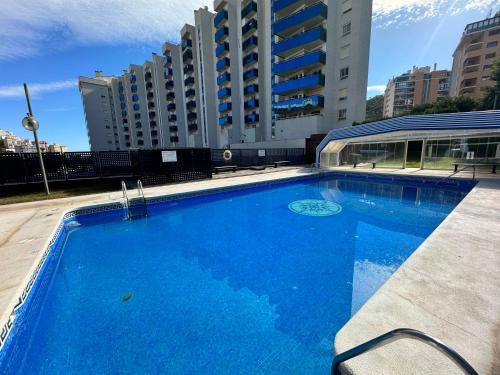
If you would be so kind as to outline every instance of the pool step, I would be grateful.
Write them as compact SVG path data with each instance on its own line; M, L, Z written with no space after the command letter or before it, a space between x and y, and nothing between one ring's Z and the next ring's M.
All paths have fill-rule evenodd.
M142 184L140 180L138 180L136 185L138 193L138 196L128 198L127 187L124 181L122 181L122 187L124 207L126 211L126 219L132 219L147 216L147 204L142 187Z

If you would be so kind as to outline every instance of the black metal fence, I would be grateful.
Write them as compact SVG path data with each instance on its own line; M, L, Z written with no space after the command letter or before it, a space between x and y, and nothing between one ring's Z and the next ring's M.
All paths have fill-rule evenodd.
M89 179L100 179L117 177L128 178L140 178L144 185L159 184L211 178L212 173L211 154L210 149L187 149L167 150L176 152L177 162L164 162L162 158L162 150L107 151L97 152L44 153L43 158L48 181L67 181ZM0 157L0 185L33 183L43 181L37 153L2 153Z
M274 149L264 149L260 150L256 149L231 149L232 156L231 160L224 160L223 155L225 149L211 149L212 159L212 165L215 167L233 165L240 167L260 166L269 165L273 165L274 162L283 161L288 161L292 164L304 164L304 149L300 148L278 148Z

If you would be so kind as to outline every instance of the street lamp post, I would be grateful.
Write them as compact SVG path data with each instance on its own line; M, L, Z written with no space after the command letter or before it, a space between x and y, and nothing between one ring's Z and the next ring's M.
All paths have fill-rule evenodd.
M38 156L44 184L46 194L50 195L48 183L44 166L43 159L39 144L38 138L37 131L39 127L39 123L38 122L33 115L29 94L27 84L25 83L23 84L28 108L28 112L27 116L23 118L22 122L22 126L27 130L33 132L34 136L35 144Z

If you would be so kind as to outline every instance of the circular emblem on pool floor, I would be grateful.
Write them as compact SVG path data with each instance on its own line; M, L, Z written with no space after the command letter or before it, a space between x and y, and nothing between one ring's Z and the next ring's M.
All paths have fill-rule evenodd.
M342 206L336 203L323 200L305 199L307 200L300 200L292 202L287 207L292 211L298 214L310 216L318 216L318 217L335 215L342 211Z

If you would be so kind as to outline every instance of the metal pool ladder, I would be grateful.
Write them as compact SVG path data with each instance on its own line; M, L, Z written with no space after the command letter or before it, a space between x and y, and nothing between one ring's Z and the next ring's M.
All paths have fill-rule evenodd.
M126 218L130 220L135 218L148 216L146 199L145 199L141 180L137 180L137 189L138 193L137 197L131 197L129 198L125 181L122 181L122 191L124 203L124 206L126 210Z
M439 340L420 331L407 328L399 328L384 334L366 342L336 356L332 362L331 375L340 375L339 365L341 363L389 343L404 337L408 337L414 339L424 342L437 349L444 354L456 364L466 375L479 375L470 364L459 354L454 350Z

